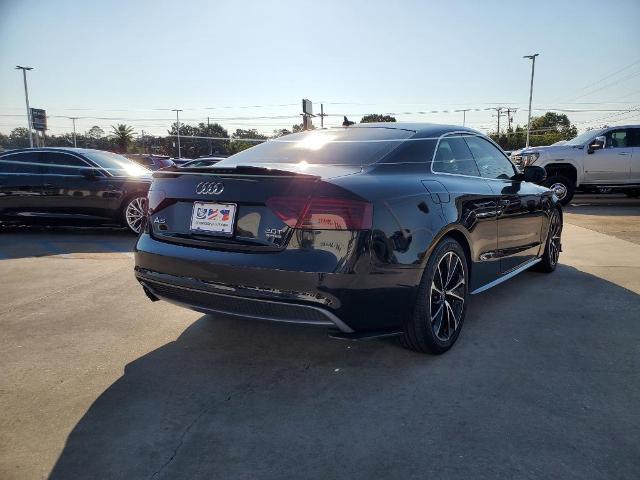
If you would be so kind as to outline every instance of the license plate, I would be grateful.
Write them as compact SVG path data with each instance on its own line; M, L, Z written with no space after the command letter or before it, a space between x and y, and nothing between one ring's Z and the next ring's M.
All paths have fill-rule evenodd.
M233 234L234 219L237 206L233 204L209 203L203 202L194 202L190 227L191 231L195 232L219 235L226 235L228 236Z

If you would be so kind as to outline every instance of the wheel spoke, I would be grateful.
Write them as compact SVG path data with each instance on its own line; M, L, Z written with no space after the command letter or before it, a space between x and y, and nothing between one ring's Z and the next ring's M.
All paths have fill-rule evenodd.
M452 287L451 287L447 290L448 292L454 290L455 290L461 286L465 284L465 282L464 278L461 278L458 282L457 284Z
M444 304L441 304L436 312L432 317L431 321L433 330L436 336L439 336L441 328L442 328L442 323L444 311Z
M447 257L447 276L445 284L443 285L443 289L446 289L450 282L453 274L453 270L455 269L455 263L453 269L452 266L453 253L448 251Z
M464 302L464 297L461 296L451 290L450 290L446 292L447 297L448 296L451 296L455 298L460 301Z
M440 282L440 289L441 291L444 290L445 286L444 285L442 273L441 268L441 263L440 263L437 268L438 275ZM435 282L435 279L434 280Z
M450 327L449 332L449 336L453 335L454 334L458 324L456 315L455 314L452 307L449 302L445 302L448 311L448 315L450 319L450 321L452 317L453 324L453 328L451 329Z

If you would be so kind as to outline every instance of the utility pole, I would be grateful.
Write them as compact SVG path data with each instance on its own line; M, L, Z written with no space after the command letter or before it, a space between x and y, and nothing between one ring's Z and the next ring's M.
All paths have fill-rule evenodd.
M504 109L503 107L496 107L491 109L495 110L497 113L497 137L499 140L500 132L500 117L504 114L502 113Z
M320 114L321 128L324 128L324 117L328 115L326 113L325 115L323 108L323 104L321 104L320 107Z
M526 148L528 148L530 143L530 127L532 104L532 97L534 77L535 67L535 58L540 55L537 52L536 54L523 56L523 58L531 59L532 61L531 77L530 86L529 105L527 127L526 144Z
M26 75L26 71L32 70L33 67L18 66L14 67L23 71L23 78L25 94L26 108L27 112L28 128L30 148L33 148L32 125L31 112L29 104L28 91Z
M77 148L76 135L76 124L75 122L78 117L68 117L72 120L73 124L73 140L74 148Z
M141 136L143 152L144 153L146 154L147 152L146 153L145 141L144 130L141 131Z
M212 141L209 137L208 141L209 151L209 155L212 155ZM208 115L207 120L207 134L210 135L210 129L209 131L210 125L210 118Z
M182 158L181 157L180 138L180 131L179 112L183 111L180 109L172 109L174 110L171 110L176 112L177 133L177 141L178 155L178 159Z
M511 130L512 126L513 116L517 111L517 109L508 107L506 110L506 112L508 123L508 131Z
M463 115L463 126L465 126L466 122L466 112L472 110L470 109L463 109L458 111L462 111Z

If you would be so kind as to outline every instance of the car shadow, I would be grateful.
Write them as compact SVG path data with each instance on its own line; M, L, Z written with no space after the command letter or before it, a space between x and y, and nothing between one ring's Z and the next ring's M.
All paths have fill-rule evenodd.
M61 255L115 253L132 254L137 237L133 234L124 229L108 228L41 227L0 227L0 260L7 259Z
M72 430L52 472L51 479L102 478L222 478L226 479L337 478L421 478L436 467L439 478L521 478L533 475L540 478L632 478L640 467L637 406L640 386L634 379L640 366L636 339L640 337L640 297L631 291L571 267L560 265L554 276L529 272L472 299L464 331L455 348L440 357L405 351L393 341L344 342L327 338L321 330L226 317L202 316L173 341L127 364L121 377L101 394Z

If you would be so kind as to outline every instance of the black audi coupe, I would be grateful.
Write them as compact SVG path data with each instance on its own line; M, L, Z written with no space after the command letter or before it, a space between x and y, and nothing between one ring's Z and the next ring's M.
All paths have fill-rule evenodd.
M429 124L364 124L292 134L257 145L206 168L172 169L156 172L148 197L148 218L135 250L135 274L149 298L166 300L204 313L218 312L270 320L330 326L332 336L351 339L398 334L406 347L422 352L443 353L455 343L464 322L468 295L478 294L531 267L547 273L555 270L561 248L562 210L553 192L534 183L542 180L546 172L537 166L518 171L498 146L482 134L466 128Z
M33 148L13 150L0 154L0 224L95 225L118 225L126 227L134 233L139 233L145 218L146 193L151 183L151 171L123 156L106 151L78 148Z

